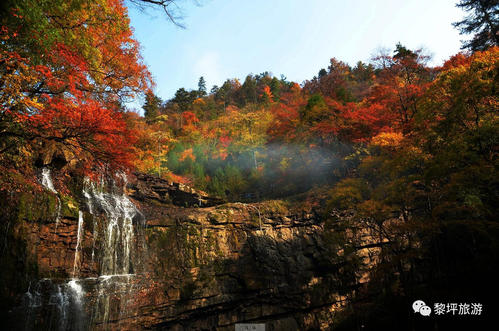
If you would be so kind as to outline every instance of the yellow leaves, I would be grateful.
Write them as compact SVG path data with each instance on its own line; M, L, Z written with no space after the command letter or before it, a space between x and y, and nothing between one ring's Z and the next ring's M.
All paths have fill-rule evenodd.
M72 201L68 201L67 204L67 206L71 209L76 209L77 211L78 207L73 204Z
M450 68L442 72L437 81L441 81L451 83L457 79L461 80L463 84L468 83L462 87L468 86L474 80L482 82L480 83L494 84L494 78L499 67L499 47L491 47L489 50L481 52L477 52L470 56L470 58L460 64Z
M32 150L27 146L20 146L18 150L21 156L28 157L32 155Z
M136 159L134 163L134 165L138 171L143 172L150 172L158 168L158 163L155 157L151 151L149 151L145 152L140 150L136 150L134 154L135 154Z
M30 108L34 108L38 110L42 110L44 109L44 105L38 101L36 97L32 99L28 98L23 99L22 102L26 107Z
M167 115L161 115L155 118L153 122L148 124L142 119L134 116L136 114L128 113L130 125L134 128L138 139L134 147L134 164L137 169L142 172L163 174L167 170L164 164L167 158L170 144L175 141L170 132L166 128Z
M168 115L164 114L157 116L153 119L151 121L152 123L161 125L162 124L166 124L168 120Z
M457 141L462 137L459 132L466 132L470 130L477 130L491 120L491 114L497 113L499 101L497 94L498 85L497 80L499 69L499 47L493 47L483 52L477 52L469 56L461 55L452 59L444 67L440 74L431 86L425 102L424 110L419 119L420 125L434 132L445 132L449 130L455 130L452 135L445 133L446 137L455 136L450 140Z
M206 103L202 98L198 98L194 100L193 104L195 105L199 105L201 106L206 104Z
M399 147L401 143L404 138L401 132L382 132L376 136L372 138L371 143L373 145L383 147L388 147L395 148Z
M499 59L499 46L495 46L490 48L487 51L479 52L474 53L472 57L473 62L484 64L486 66L488 66L496 64L496 66Z
M264 109L245 112L248 110L244 108L239 111L227 111L227 113L221 116L216 120L204 123L203 138L210 137L216 138L221 136L228 135L233 140L232 144L241 148L252 146L258 146L264 144L267 138L267 131L273 118L271 113Z
M134 165L137 170L141 172L150 173L157 173L160 168L162 161L166 160L165 154L162 153L158 156L156 152L151 150L147 150L135 149L134 152L135 159L134 161ZM163 165L162 170L165 171L164 167Z
M33 110L41 110L43 107L36 97L30 97L26 94L27 86L36 83L38 80L36 71L32 68L28 66L27 61L16 53L12 52L2 51L0 49L0 59L3 63L2 78L2 92L0 95L0 104L2 104L5 109L17 109L18 114L24 114L26 108L30 108Z
M189 158L193 161L195 161L196 158L195 157L193 154L193 150L194 149L190 148L183 151L180 156L179 161L183 161Z

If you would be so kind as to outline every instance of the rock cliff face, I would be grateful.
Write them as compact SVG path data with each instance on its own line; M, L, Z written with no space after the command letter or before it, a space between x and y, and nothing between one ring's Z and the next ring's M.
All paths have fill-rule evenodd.
M118 269L124 272L105 273L107 255L98 253L106 250L110 224L103 221L108 215L90 210L96 206L84 201L84 197L56 199L53 192L27 196L7 221L10 226L4 228L5 243L1 266L10 270L1 280L6 317L12 327L19 327L27 322L32 329L51 329L55 324L61 329L122 329L233 330L236 323L266 323L267 330L326 329L334 323L336 313L344 304L347 296L368 280L368 267L376 263L382 242L362 226L349 223L349 214L324 213L320 206L307 206L299 201L270 201L252 204L226 203L203 194L147 175L139 174L128 185L128 196L141 213L130 218L135 234L123 241L115 238L112 254L118 260L129 259L125 267L122 261ZM348 262L354 251L365 267L352 269ZM67 312L79 312L68 319ZM33 311L27 319L26 311Z
M146 200L150 202L157 202L165 204L171 204L184 207L208 207L224 203L222 199L208 196L207 194L201 191L195 190L185 185L178 183L170 182L157 177L141 173L134 173L135 180L129 185L134 197L138 200Z

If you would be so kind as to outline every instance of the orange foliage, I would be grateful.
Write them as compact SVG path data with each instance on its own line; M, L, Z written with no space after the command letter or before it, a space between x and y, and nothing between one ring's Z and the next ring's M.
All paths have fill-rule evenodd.
M229 137L225 135L226 136L222 136L219 138L220 144L222 147L227 148L230 144L232 141L233 140Z
M193 161L195 161L196 158L195 157L193 154L193 152L192 148L190 148L185 150L181 153L181 155L178 161L183 161L189 158Z
M165 175L166 179L167 179L174 182L183 184L187 185L191 185L192 184L192 180L184 176L177 175L171 172L170 172Z
M387 148L394 148L398 147L403 139L403 135L401 133L397 132L382 132L375 136L371 139L371 144Z
M186 126L189 126L194 125L194 124L199 122L199 120L194 113L189 111L186 111L182 113L182 117Z
M95 163L122 169L132 166L132 146L136 141L136 134L127 127L119 107L119 101L149 88L151 84L150 75L140 58L138 44L133 40L126 9L121 0L104 0L97 3L90 2L69 4L72 9L56 20L48 20L46 25L38 25L21 15L14 14L10 21L11 27L1 26L0 37L4 42L0 50L0 63L2 67L2 95L0 99L0 122L5 129L2 134L9 139L25 138L33 149L48 142L57 144L72 152L76 158L92 162L83 162L89 168ZM39 7L45 17L58 17L59 11L67 8L55 5ZM40 36L47 34L54 36L55 41ZM65 32L67 28L72 27L71 35ZM18 47L27 44L31 47Z
M273 96L270 87L267 85L265 85L263 89L263 91L261 95L260 96L265 100L270 101L268 102L273 102Z
M470 61L470 57L465 54L462 53L458 53L445 62L442 68L442 70L448 70L457 67L462 66L469 65Z

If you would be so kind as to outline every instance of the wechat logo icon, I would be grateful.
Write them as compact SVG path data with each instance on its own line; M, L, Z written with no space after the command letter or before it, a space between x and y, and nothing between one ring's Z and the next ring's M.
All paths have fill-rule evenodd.
M419 313L424 316L430 316L431 312L431 308L425 304L425 302L421 300L416 300L412 305L412 307L414 311L414 313Z

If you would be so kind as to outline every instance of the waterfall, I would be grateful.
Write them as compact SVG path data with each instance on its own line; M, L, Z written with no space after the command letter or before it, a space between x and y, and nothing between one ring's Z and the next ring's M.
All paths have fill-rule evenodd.
M81 284L78 283L76 279L72 279L72 280L68 282L69 287L73 293L73 298L74 296L76 302L80 307L84 292L81 285Z
M73 267L73 277L74 279L77 275L76 270L77 272L78 265L80 262L80 253L79 248L80 250L82 232L83 224L83 215L82 211L79 211L78 223L77 234L77 242L75 250L74 262Z
M42 174L41 183L45 188L52 192L57 194L57 192L54 187L51 177L51 172L49 168L43 168L42 170Z
M84 316L81 303L83 296L83 292L80 285L74 280L65 283L55 279L44 278L37 282L33 289L29 287L25 295L25 299L24 308L26 312L25 319L25 329L30 330L47 329L64 331L69 329L74 330L85 330Z
M61 205L61 201L59 197L58 193L53 184L53 182L51 176L51 172L49 168L44 167L42 170L41 177L41 182L42 186L46 188L48 190L56 195L57 204L56 217L55 222L56 220L56 231L60 221Z
M134 302L133 290L134 280L139 269L136 246L142 239L140 229L144 224L144 217L126 195L126 177L122 176L123 186L118 186L115 181L104 181L94 182L87 178L84 180L82 193L83 199L78 216L72 273L71 278L61 279L41 279L34 286L29 288L25 295L25 307L29 316L26 320L27 329L39 329L39 322L43 325L42 329L53 329L52 325L57 324L58 330L82 330L90 328L96 324L105 327L111 320L115 323L125 317L130 303ZM43 169L41 183L49 191L57 193L52 182L49 169ZM88 277L88 272L97 272L96 277ZM88 233L84 229L91 229L92 233Z
M107 190L104 181L96 182L85 180L83 194L86 200L87 209L92 217L93 227L92 260L96 258L100 263L100 275L97 280L96 291L96 296L92 311L92 318L106 325L107 321L119 319L126 312L128 302L133 301L131 294L133 287L133 281L138 267L133 262L138 260L134 253L134 246L137 240L135 230L143 225L144 217L136 207L128 198L125 193L126 183L126 177L122 175L123 187L117 187L114 181L111 188ZM97 240L100 244L100 250L96 252L95 245ZM118 316L110 316L117 311L119 312ZM139 226L134 227L134 223Z
M113 185L112 192L106 192L104 184L99 185L87 179L84 184L83 194L86 199L86 204L90 214L92 215L94 225L93 241L93 254L95 254L95 242L99 237L100 233L98 224L99 220L103 220L102 228L102 236L101 240L103 247L101 254L100 275L111 275L130 274L133 270L133 264L131 264L132 255L131 257L132 247L135 239L134 226L134 221L139 224L143 223L143 216L133 203L129 200L125 193L126 180L121 190Z

